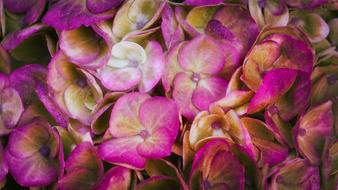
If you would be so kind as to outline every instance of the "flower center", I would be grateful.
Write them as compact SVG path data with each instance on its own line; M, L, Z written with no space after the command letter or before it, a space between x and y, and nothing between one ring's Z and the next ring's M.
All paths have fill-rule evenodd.
M195 82L198 82L200 79L201 78L199 74L195 73L193 73L191 77L191 80Z
M333 85L337 82L338 78L336 75L332 75L327 77L327 82L329 85Z
M298 131L298 135L301 136L305 136L306 134L306 130L303 128L299 128Z
M47 158L49 156L50 152L50 150L47 146L43 145L44 146L40 147L39 152L41 155Z
M147 130L143 130L140 132L140 136L144 139L148 138L150 135L148 131Z
M88 85L86 79L82 78L80 78L76 80L76 84L80 87L83 88L87 86Z
M222 126L220 121L216 121L211 124L212 129L217 130L217 129L221 129L221 125Z

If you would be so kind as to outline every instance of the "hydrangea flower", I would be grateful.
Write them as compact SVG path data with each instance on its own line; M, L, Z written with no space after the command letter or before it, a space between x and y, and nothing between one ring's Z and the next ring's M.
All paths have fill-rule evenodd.
M223 138L232 143L237 144L241 148L253 159L255 159L255 154L253 144L247 129L243 124L241 120L234 110L224 111L218 107L216 107L209 111L201 111L195 118L191 126L190 130L190 134L189 138L191 147L195 150L197 150L204 144L210 140L214 138Z
M51 127L47 122L40 119L37 119L31 123L17 128L11 133L7 147L6 146L5 158L8 163L9 172L20 185L28 187L33 186L45 186L57 181L63 170L63 159L62 144L60 141L60 137L56 130Z
M91 121L93 116L92 111L97 101L102 98L102 91L100 87L97 83L95 79L91 74L84 70L76 67L73 63L69 62L66 56L60 51L54 56L53 60L49 63L48 76L48 83L52 90L53 97L54 97L57 104L60 108L72 118L78 119L81 122L89 125Z
M169 90L172 85L173 87L173 98L178 105L181 113L188 119L192 120L199 110L207 110L209 105L223 97L225 94L228 82L220 76L222 70L224 66L225 58L220 45L212 38L206 35L201 35L188 42L184 42L174 47L168 52L166 66L167 72L164 76L163 81L165 87Z
M164 68L164 57L161 46L158 42L154 41L149 41L145 48L138 44L134 42L128 41L122 41L113 45L111 52L111 56L106 66L98 70L99 76L103 85L108 89L114 91L126 91L131 90L137 87L140 92L147 92L151 90L157 83L161 78Z
M0 136L4 135L10 132L10 130L14 128L18 122L22 113L24 110L23 104L22 103L21 98L17 90L9 85L9 81L7 76L3 74L0 74Z
M274 105L283 119L288 120L304 109L305 106L308 101L311 87L310 80L310 74L312 70L314 60L313 51L307 40L300 31L290 27L279 27L275 28L267 29L260 34L256 43L247 56L243 65L243 69L242 80L255 94L251 100L248 109L248 113L255 113L269 106ZM286 108L292 105L293 109L291 113ZM291 47L297 47L297 49L289 48Z
M111 114L108 131L109 131L112 138L99 145L98 151L101 158L111 163L112 163L139 170L144 168L146 160L150 158L161 158L170 155L172 146L179 130L179 119L178 110L174 102L164 97L150 97L147 93L128 93L117 100ZM156 111L161 109L161 112Z

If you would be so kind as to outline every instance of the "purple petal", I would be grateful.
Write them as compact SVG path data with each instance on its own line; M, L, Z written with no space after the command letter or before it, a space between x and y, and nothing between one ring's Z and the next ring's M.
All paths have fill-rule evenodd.
M23 102L24 106L29 106L27 105L31 104L37 100L37 98L35 94L35 86L37 81L42 81L42 82L46 80L47 70L44 66L36 64L30 64L17 69L13 72L11 74L9 78L10 80L10 85L18 91Z
M120 5L124 0L87 0L87 7L89 11L95 14L101 13L107 11L116 7Z
M192 120L199 111L193 104L192 101L193 92L197 86L195 82L191 80L191 78L188 74L181 72L176 75L174 82L173 98L176 103L178 106L181 114L190 120Z
M101 158L106 161L110 163L112 163L123 166L128 168L140 170L140 169L144 168L145 164L146 161L144 157L140 156L137 150L137 145L143 142L143 138L139 136L136 136L132 137L126 137L114 139L114 138L105 142L101 143L98 147L98 152Z
M276 100L287 92L290 88L294 82L297 76L298 71L291 69L276 69L269 72L264 76L263 80L256 93L252 99L249 105L247 113L255 113L263 109L267 106L271 104L275 103Z
M222 78L216 77L211 77L209 78L201 79L198 83L197 87L194 91L192 97L192 102L198 109L203 110L208 110L209 106L209 105L225 96L228 83L227 81Z
M184 40L184 34L183 30L175 18L175 14L172 8L167 4L164 8L162 14L162 18L161 29L163 37L165 41L166 45L168 49L174 45Z
M184 70L191 71L198 74L202 73L209 74L215 74L219 72L223 69L225 58L221 47L218 42L211 38L205 35L200 36L195 38L187 43L183 45L179 51L178 58L179 63Z
M42 21L47 24L57 29L62 30L68 30L75 29L83 25L88 26L99 22L105 20L112 18L114 16L115 10L111 10L100 14L94 14L90 12L87 8L85 0L76 0L72 1L64 0L59 0L52 5L43 18Z
M113 190L127 189L131 188L131 183L133 179L133 175L132 170L128 169L124 167L118 166L116 166L108 170L104 176L98 184L94 189L95 190L108 190L106 189Z
M23 13L27 11L33 7L37 0L3 0L3 1L5 8L14 13Z
M147 54L147 59L145 63L141 64L140 68L142 72L142 78L140 83L139 90L141 92L147 92L149 91L158 83L162 76L164 71L164 56L163 51L161 46L158 42L154 41L150 41L147 45L146 49L145 50Z
M102 84L107 88L113 91L127 91L132 89L136 87L140 82L142 78L142 74L140 70L138 68L132 67L128 67L119 69L115 69L111 68L107 65L106 67L100 70L100 76Z

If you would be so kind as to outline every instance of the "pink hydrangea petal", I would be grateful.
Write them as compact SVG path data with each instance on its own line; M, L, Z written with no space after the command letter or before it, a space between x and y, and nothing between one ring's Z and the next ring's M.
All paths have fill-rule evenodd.
M57 123L59 125L63 127L67 127L68 122L68 118L66 115L59 107L53 99L49 94L47 85L40 82L37 82L35 91L40 100L48 111L53 117Z
M144 168L145 164L146 161L144 157L140 156L137 150L137 146L144 141L143 140L140 136L134 136L132 137L126 137L114 139L114 138L105 142L101 143L98 147L98 152L101 158L106 161L110 163L112 163L123 166L128 168L141 170L140 169Z
M45 8L47 1L45 0L35 0L38 2L35 2L34 6L32 6L30 10L26 13L24 20L24 24L25 23L29 25L30 25L38 21L38 20L42 15L42 14L45 9Z
M196 87L196 83L191 80L189 75L185 73L181 72L176 75L174 82L173 98L178 106L181 114L190 120L193 120L194 116L199 112L197 108L193 105L192 101L191 101L193 93Z
M209 106L209 105L225 96L228 83L227 81L222 78L218 77L211 77L209 78L201 79L198 83L197 87L194 91L192 97L192 102L198 109L203 110L208 110Z
M168 49L172 47L174 45L184 40L184 33L182 28L178 23L175 17L175 14L172 8L167 4L164 8L162 14L162 18L161 29L163 37L165 41L166 45Z
M99 38L97 37L95 32L89 28L84 27L80 27L80 28L72 30L64 31L61 32L60 39L60 47L63 52L75 63L77 63L84 64L92 61L98 57L100 50Z
M86 3L88 4L86 4L89 11L96 14L104 12L116 7L120 5L124 0L87 0Z
M304 116L300 118L298 125L294 129L294 134L297 147L301 155L308 159L312 164L320 164L323 152L325 141L331 137L333 128L333 118L334 116L332 110L332 102L328 101L309 110Z
M41 120L35 120L34 122L16 129L10 136L9 143L7 146L5 156L9 166L9 170L11 174L20 185L25 186L44 186L56 181L63 168L63 163L60 159L63 155L61 146L60 137L55 129L51 128L48 123ZM26 171L23 174L22 171ZM42 147L46 148L41 149Z
M196 30L193 26L186 21L185 18L186 17L188 13L187 12L184 8L180 6L176 6L175 9L175 15L177 20L179 24L190 36L195 37L200 35L200 32Z
M249 105L247 112L249 113L253 113L257 112L261 110L270 104L274 103L276 100L288 91L294 82L297 76L297 72L296 70L288 69L276 69L271 71L270 71L264 76L263 80L256 93L252 99Z
M64 30L69 30L77 28L81 26L81 25L88 26L101 21L106 20L114 16L115 10L112 10L98 14L94 14L89 11L86 6L86 0L77 0L71 1L65 0L61 0L54 3L47 12L43 18L42 21L47 24L52 26L57 29Z
M46 80L47 72L47 68L41 65L37 64L29 64L17 69L13 72L11 74L9 78L10 80L10 85L18 91L23 102L24 106L28 106L30 104L34 102L38 99L35 94L35 85L37 80L44 82Z
M150 136L145 139L144 142L140 143L137 147L137 152L142 156L146 158L160 158L165 157L170 155L172 146L175 139L176 138L172 138L170 131L166 128L159 128L151 133Z
M293 85L289 91L277 101L275 105L278 109L280 116L283 120L287 121L291 119L298 114L303 112L304 110L307 106L310 99L311 86L311 82L310 75L306 73L300 71Z
M3 3L5 7L5 8L14 13L23 13L29 10L34 4L36 0L4 0Z
M109 128L109 132L115 137L126 137L135 135L139 134L144 127L141 122L139 115L139 111L141 106L146 100L152 98L148 94L142 93L138 93L130 93L125 95L118 99L118 100L115 104L110 117Z
M113 91L125 91L130 90L136 87L140 82L142 78L142 74L140 70L137 68L133 67L129 67L118 69L114 69L107 66L106 67L100 70L100 76L102 84L107 88Z
M2 46L8 51L10 51L16 48L17 46L30 37L34 34L35 34L41 31L42 30L47 28L47 26L43 24L36 24L31 26L30 26L21 30L16 30L18 31L13 32L6 36L1 43Z
M178 62L178 58L177 57L180 49L184 43L180 43L170 48L166 54L165 59L165 66L164 73L162 77L162 80L163 86L166 92L168 92L170 91L174 81L176 74L183 71Z
M179 63L183 69L196 73L215 74L221 71L223 68L225 60L224 54L219 43L206 35L202 35L195 38L189 42L183 45L179 51L178 58Z
M154 41L150 41L147 45L146 49L145 50L147 54L147 59L145 63L140 65L140 68L142 72L142 78L139 87L139 91L142 92L147 92L151 90L158 82L161 78L163 74L164 70L164 56L163 51L161 46L158 42Z
M139 110L139 117L141 122L150 133L157 131L159 129L166 128L169 136L170 141L171 141L176 138L176 137L178 133L180 124L179 119L178 109L174 101L171 100L163 97L153 97L153 98L145 100L142 104ZM158 112L158 110L162 110L162 112Z
M18 183L23 186L44 186L56 181L59 175L59 170L58 165L40 156L36 153L28 157L23 160L19 158L13 157L10 153L6 152L5 155L7 161L10 166L9 171L16 181Z
M0 100L1 112L0 114L4 123L7 128L12 128L16 125L19 120L24 109L19 93L13 88L6 88L1 90L0 91Z
M124 167L118 166L116 166L108 170L104 176L98 184L94 189L95 190L108 190L106 189L113 190L127 189L131 188L131 182L133 179L133 177L132 170L129 169Z
M216 185L219 184L224 184L226 185L228 189L244 189L244 168L234 155L230 152L223 151L216 154L212 161L207 179L211 182ZM226 175L227 173L231 173L231 175Z
M95 173L99 176L103 175L103 165L94 147L91 143L88 142L84 142L79 144L73 149L71 153L68 157L66 162L65 165L66 172L69 172L77 168L81 167L89 169L93 172Z

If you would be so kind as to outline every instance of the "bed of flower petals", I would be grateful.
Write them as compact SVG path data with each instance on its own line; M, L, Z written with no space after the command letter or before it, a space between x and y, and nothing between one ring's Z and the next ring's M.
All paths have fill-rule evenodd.
M265 190L338 190L338 0L113 0L0 0L0 189L9 190L23 189L36 190Z

